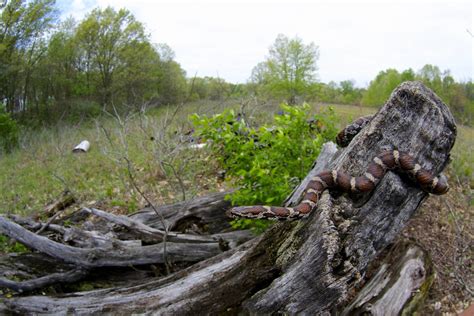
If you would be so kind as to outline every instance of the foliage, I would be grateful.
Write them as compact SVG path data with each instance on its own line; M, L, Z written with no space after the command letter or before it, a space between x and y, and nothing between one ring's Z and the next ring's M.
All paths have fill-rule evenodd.
M405 81L417 80L422 82L436 93L449 106L458 122L463 124L470 125L474 124L474 85L471 81L463 83L457 83L447 70L442 73L437 66L426 64L416 74L411 68L400 73L394 69L389 69L380 72L374 80L370 84L362 99L362 104L370 106L380 106L384 104L389 97L392 91L400 84Z
M81 22L70 18L51 29L55 20L54 0L21 1L16 0L7 2L7 6L0 12L0 100L5 100L7 111L29 122L29 115L38 121L45 119L51 122L57 117L49 112L60 112L59 117L67 119L74 115L76 104L99 104L104 110L112 111L112 106L122 112L140 108L144 104L178 103L183 101L187 90L187 84L184 72L179 64L173 60L174 54L170 48L164 44L155 45L151 43L143 25L126 9L116 10L110 7L93 9Z
M211 77L205 76L207 77L198 77L190 78L188 83L189 89L190 101L203 100L223 100L227 99L231 97L238 97L246 94L245 90L244 85L240 84L235 84L229 83L222 79L218 78Z
M362 99L362 104L370 106L382 106L387 100L392 92L402 81L400 73L395 69L388 69L385 71L381 71L376 77L370 84L367 90Z
M355 105L359 105L361 101L362 96L365 91L364 89L355 87L355 81L351 80L347 80L339 82L339 84L331 80L328 84L322 83L315 83L310 86L309 91L309 99L326 103L349 104Z
M211 117L202 117L194 114L191 119L196 129L196 133L212 144L211 148L219 163L226 171L229 178L239 189L230 198L233 204L240 205L267 204L280 205L292 189L296 185L305 177L311 165L319 153L323 143L334 138L336 133L335 122L335 115L332 109L314 116L312 121L308 121L308 105L297 107L281 105L282 112L274 116L274 124L257 127L250 127L242 116L230 109ZM241 228L253 225L251 220L239 220L234 225ZM261 222L257 222L253 228L260 231L262 227Z
M291 39L280 33L269 50L269 54L265 61L260 63L253 69L251 79L252 82L260 85L264 91L278 98L282 98L286 99L288 103L293 105L297 103L297 99L307 94L309 85L316 81L317 61L319 58L319 49L314 43L304 44L301 38L296 37Z
M7 2L6 6L0 11L0 100L5 101L7 111L21 110L25 109L28 95L25 93L31 90L31 82L37 66L43 55L46 48L45 41L45 37L51 29L55 19L54 0L41 0L29 1L13 0Z
M19 136L19 129L16 121L11 118L9 114L4 112L0 103L0 150L6 153L10 153L12 150L18 146Z

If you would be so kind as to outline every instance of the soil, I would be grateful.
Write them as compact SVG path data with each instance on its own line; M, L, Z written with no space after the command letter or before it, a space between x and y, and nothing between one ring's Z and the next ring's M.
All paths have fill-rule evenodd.
M408 238L414 240L430 253L436 273L436 278L421 314L456 315L467 309L470 305L474 304L474 212L474 193L468 181L461 181L454 175L450 175L451 190L445 195L441 196L431 195L423 204L416 215L412 219L399 238Z

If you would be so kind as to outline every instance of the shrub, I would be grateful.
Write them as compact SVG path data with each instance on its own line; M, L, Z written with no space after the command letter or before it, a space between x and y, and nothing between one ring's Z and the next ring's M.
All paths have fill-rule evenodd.
M4 111L0 106L0 149L5 153L11 152L14 148L18 147L19 137L19 129L16 121L12 119L8 113L4 112Z
M274 124L254 128L249 126L241 117L231 110L227 110L212 117L201 117L195 114L191 118L197 134L210 142L212 151L219 163L226 171L228 179L239 189L229 197L234 205L242 205L265 204L280 205L293 188L305 177L312 164L318 155L324 142L334 139L336 134L335 115L332 109L316 115L310 120L308 115L309 105L295 107L281 105L282 111L274 116ZM268 225L258 221L241 219L234 222L232 226L242 228L251 228L255 231L261 231Z

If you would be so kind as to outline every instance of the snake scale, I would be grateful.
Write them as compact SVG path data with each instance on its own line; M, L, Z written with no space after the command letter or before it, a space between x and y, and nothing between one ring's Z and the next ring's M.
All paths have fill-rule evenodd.
M310 214L316 207L321 194L328 189L341 191L347 193L366 193L371 192L389 170L406 173L410 175L420 186L426 192L439 195L444 194L450 189L447 180L444 176L437 177L416 162L413 156L406 152L395 150L385 150L375 157L370 163L365 173L361 176L355 177L343 172L336 170L325 170L313 177L308 184L304 191L304 196L301 203L293 207L266 206L262 205L233 207L229 212L229 216L237 218L271 219L284 220L293 220L303 218ZM347 146L355 135L370 122L372 116L366 116L358 119L348 126L337 135L336 141L339 146L343 147Z

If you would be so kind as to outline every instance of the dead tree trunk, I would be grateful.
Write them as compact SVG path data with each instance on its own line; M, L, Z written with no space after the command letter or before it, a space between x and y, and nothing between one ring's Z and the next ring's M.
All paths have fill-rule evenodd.
M389 172L369 196L346 196L326 191L319 202L318 209L306 220L276 224L263 235L235 248L169 276L133 286L76 293L59 297L32 296L0 301L0 309L12 310L22 313L129 314L133 312L188 315L233 312L264 314L280 312L294 314L324 314L340 312L347 306L356 286L362 284L368 265L399 233L427 195L418 187L403 176ZM312 173L328 168L341 169L352 174L362 174L373 157L384 149L397 149L407 151L417 159L423 167L435 173L441 172L449 161L449 153L456 137L456 127L452 116L445 104L432 92L419 83L407 82L398 87L372 120L355 138L346 149L338 151L333 158L329 159L335 151L334 145L327 145L325 153L314 167ZM288 201L287 205L297 204L300 197L301 188L306 187L308 176Z

